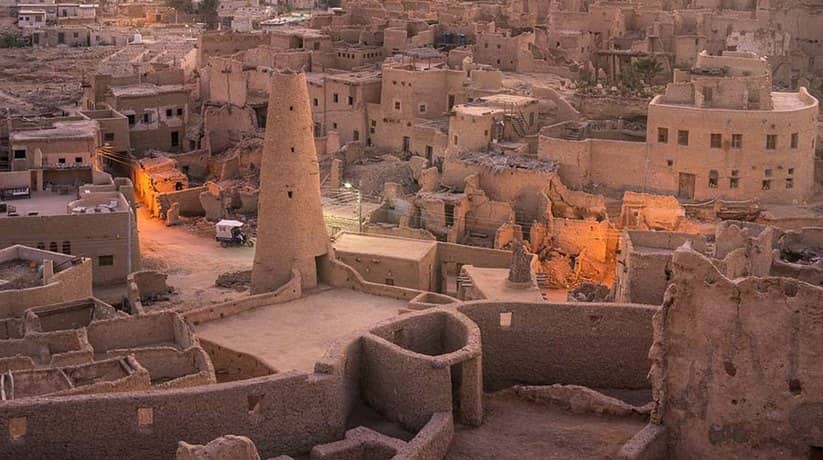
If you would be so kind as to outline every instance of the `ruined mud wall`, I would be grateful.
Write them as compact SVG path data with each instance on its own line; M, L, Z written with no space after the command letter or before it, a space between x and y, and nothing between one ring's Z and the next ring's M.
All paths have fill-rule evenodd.
M545 385L558 383L582 385L592 388L647 388L649 384L646 379L649 366L647 356L652 340L652 317L659 307L624 304L570 304L471 302L457 308L479 326L482 338L484 387L486 391L494 391L525 382L536 385Z
M206 215L200 200L200 193L207 191L207 187L203 186L200 187L192 187L184 190L157 194L156 197L158 208L158 215L164 215L171 207L175 203L179 203L180 207L180 215L189 217Z
M370 333L363 336L363 395L365 400L388 418L401 424L408 430L419 431L436 412L453 410L453 397L460 399L455 406L459 411L458 415L465 423L478 423L482 415L481 401L482 391L480 379L480 331L463 315L457 314L452 310L430 310L407 315L400 319L375 327Z
M252 438L264 458L290 453L306 452L314 445L339 439L343 435L346 414L342 403L340 378L327 375L283 374L250 380L161 392L143 392L6 402L0 409L0 429L9 433L9 420L25 418L25 434L14 442L6 435L0 441L0 457L20 459L54 458L56 454L65 459L111 458L128 459L164 459L173 458L179 440L203 444L228 432Z
M809 446L823 446L823 289L788 278L745 278L733 282L720 274L708 259L692 251L679 250L674 254L674 282L667 292L668 301L655 317L651 380L658 405L652 420L664 424L669 432L669 458L782 459L814 458Z
M244 380L260 377L276 373L277 371L252 355L227 348L201 338L199 340L202 347L209 356L215 369L215 374L218 382L224 382Z
M24 289L0 291L0 318L13 317L22 317L25 310L32 307L65 302L87 298L92 296L92 259L83 259L82 263L55 274L49 281L47 285Z

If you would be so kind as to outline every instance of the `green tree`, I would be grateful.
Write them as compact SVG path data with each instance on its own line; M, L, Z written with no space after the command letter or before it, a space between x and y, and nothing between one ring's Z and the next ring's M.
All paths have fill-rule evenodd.
M219 20L218 13L219 0L202 0L199 6L199 14L201 21L207 24L209 28L215 28L217 25Z
M663 71L663 65L653 57L641 57L634 61L633 66L634 69L637 73L647 85L651 85L655 77Z
M194 13L194 8L191 0L166 0L165 5L176 10L180 13Z

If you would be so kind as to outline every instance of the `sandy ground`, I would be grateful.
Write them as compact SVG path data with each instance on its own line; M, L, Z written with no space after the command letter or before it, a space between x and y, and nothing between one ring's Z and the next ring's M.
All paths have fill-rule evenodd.
M323 287L305 294L303 298L286 303L258 308L219 320L208 322L195 327L196 334L200 337L234 350L253 354L282 373L291 370L311 371L316 361L323 355L334 340L355 331L364 329L382 320L397 315L398 309L408 305L405 301L373 296L350 290Z
M516 459L567 460L598 459L613 458L622 445L646 425L642 419L573 414L550 405L528 402L509 394L487 394L484 399L484 420L482 426L476 428L459 425L456 428L455 436L446 460Z
M222 248L214 239L192 231L185 226L166 227L161 220L151 218L145 208L138 208L138 227L143 268L160 270L169 274L167 283L176 288L177 295L172 296L170 302L153 305L149 308L173 308L180 311L234 299L248 293L213 286L217 276L223 272L245 270L251 269L255 249L246 247L234 247Z
M73 106L82 96L81 82L84 75L93 73L100 61L119 49L112 46L102 47L76 48L72 47L0 49L0 107L8 107L13 115L25 114L49 113L60 107Z

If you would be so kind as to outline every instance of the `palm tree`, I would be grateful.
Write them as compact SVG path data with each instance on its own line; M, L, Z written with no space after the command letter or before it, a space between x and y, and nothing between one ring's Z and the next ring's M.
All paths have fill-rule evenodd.
M641 75L643 80L647 85L651 85L654 78L663 71L663 65L653 57L641 57L634 61L633 66L636 71Z

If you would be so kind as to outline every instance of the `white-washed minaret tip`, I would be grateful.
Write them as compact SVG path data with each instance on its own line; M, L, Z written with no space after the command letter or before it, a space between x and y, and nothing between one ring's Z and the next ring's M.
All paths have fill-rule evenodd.
M313 124L306 80L303 73L285 71L272 74L265 138L260 170L257 241L253 265L251 289L252 293L261 293L276 290L291 278L292 269L297 269L301 275L303 288L314 287L317 283L316 258L328 252L328 234L323 220L318 162L313 135Z

